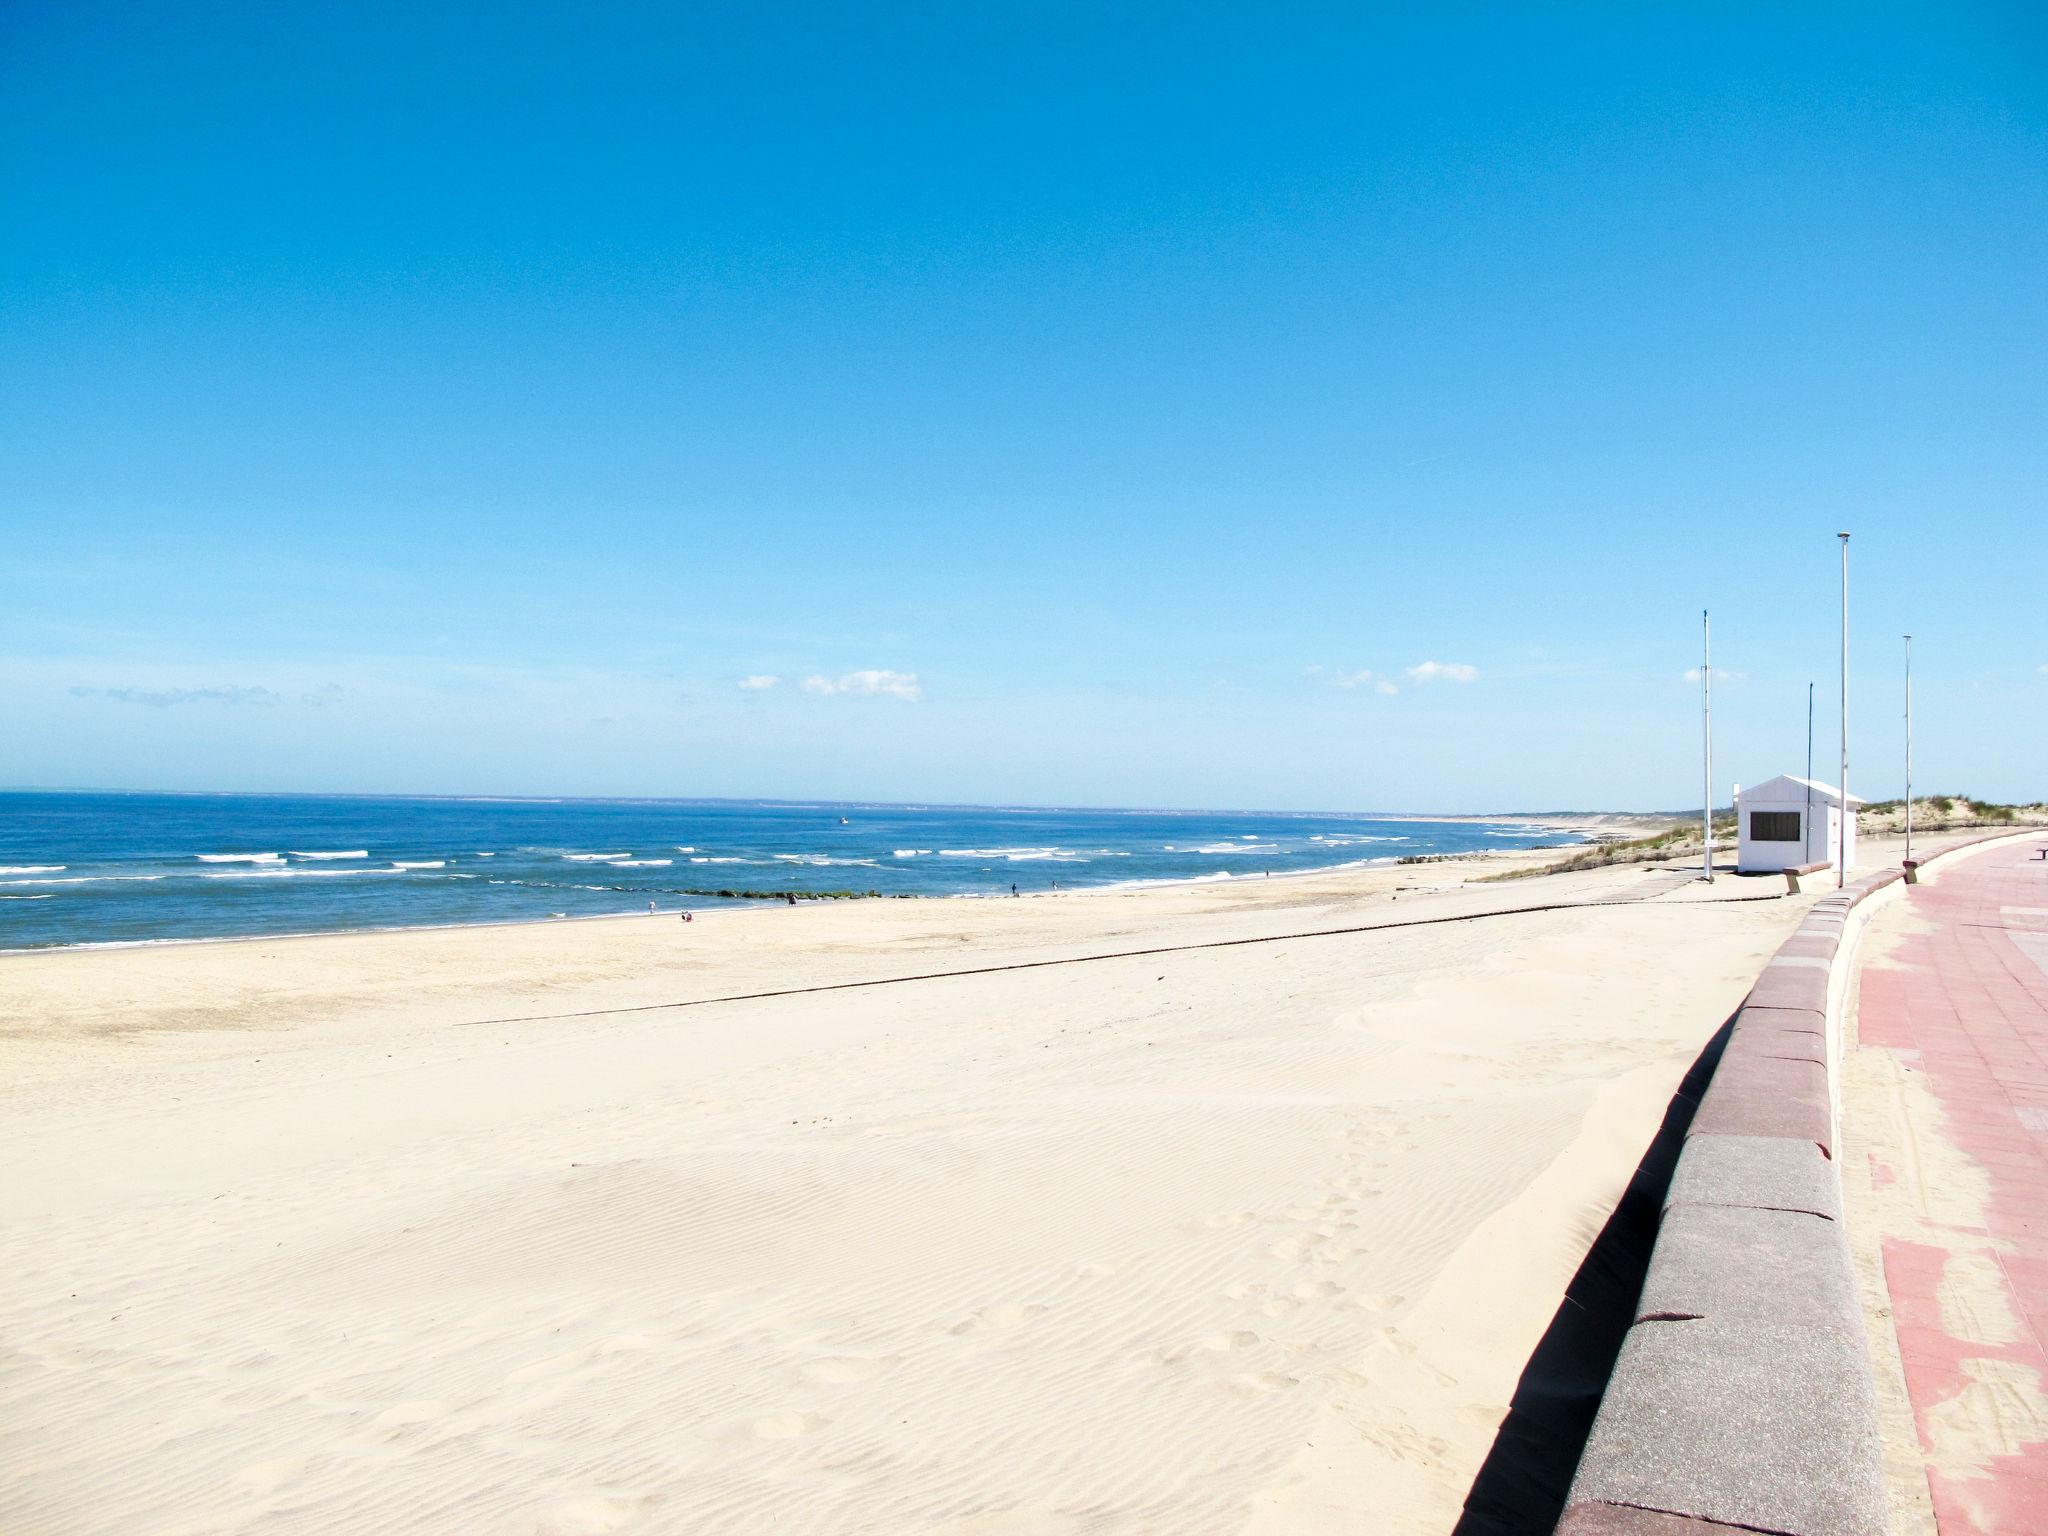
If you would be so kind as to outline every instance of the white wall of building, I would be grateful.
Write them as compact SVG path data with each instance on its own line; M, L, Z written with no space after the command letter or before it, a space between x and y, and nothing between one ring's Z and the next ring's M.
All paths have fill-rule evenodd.
M1738 869L1743 872L1770 872L1817 862L1835 862L1840 841L1846 835L1849 865L1856 859L1856 831L1854 816L1849 816L1845 830L1838 791L1785 775L1742 791L1738 799ZM1758 832L1791 832L1791 837L1758 837ZM1852 804L1863 803L1851 795Z

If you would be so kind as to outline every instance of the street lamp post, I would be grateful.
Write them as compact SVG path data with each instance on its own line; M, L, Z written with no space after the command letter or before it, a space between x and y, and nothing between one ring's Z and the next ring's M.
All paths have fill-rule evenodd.
M1905 860L1909 865L1913 859L1912 840L1912 692L1911 659L1912 636L1908 634L1904 638L1905 646Z
M1703 709L1703 741L1704 751L1703 774L1703 880L1711 884L1714 878L1712 863L1713 847L1711 816L1712 786L1711 653L1710 619L1709 612L1703 609L1703 655L1701 673Z
M1809 689L1805 778L1806 782L1806 802L1802 844L1802 863L1811 863L1811 830L1815 684L1810 680Z
M1849 744L1849 634L1848 625L1849 603L1849 532L1840 532L1841 588L1841 644L1840 667L1841 697L1841 736L1838 793L1840 800L1840 821L1837 854L1838 889L1846 885L1847 845L1850 837L1852 812L1848 784Z

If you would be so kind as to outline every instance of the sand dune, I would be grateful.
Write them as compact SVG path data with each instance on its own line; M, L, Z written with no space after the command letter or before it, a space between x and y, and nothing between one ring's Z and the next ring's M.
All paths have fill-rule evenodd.
M812 911L16 957L4 964L8 1265L0 1282L0 1525L10 1531L1025 1533L1446 1530L1557 1294L1649 1138L1677 1077L1797 915L1796 902L1672 905L1699 893L1632 869L1459 891L1457 868L1431 867L1429 893L1406 871L1017 903L884 904ZM589 1010L1530 903L1645 895L1626 905L634 1013Z

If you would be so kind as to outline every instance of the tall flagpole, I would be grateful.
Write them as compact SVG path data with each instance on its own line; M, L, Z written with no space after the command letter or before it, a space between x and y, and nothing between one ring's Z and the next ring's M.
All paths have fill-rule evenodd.
M1904 636L1905 646L1905 859L1909 864L1912 860L1912 700L1911 655L1912 636Z
M1841 651L1840 670L1841 692L1841 736L1838 792L1840 799L1840 824L1836 859L1839 889L1846 885L1847 850L1853 824L1848 782L1849 748L1849 631L1848 627L1849 599L1849 532L1839 532L1841 559Z
M1711 820L1713 791L1712 786L1711 655L1710 618L1708 611L1703 609L1703 658L1701 672L1703 711L1703 871L1702 878L1710 884L1714 879L1712 863L1713 845Z

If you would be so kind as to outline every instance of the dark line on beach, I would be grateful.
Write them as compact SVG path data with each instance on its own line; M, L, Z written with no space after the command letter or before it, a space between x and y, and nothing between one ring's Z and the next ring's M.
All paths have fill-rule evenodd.
M1080 956L1010 962L945 971L793 987L668 1002L467 1021L452 1027L470 1027L633 1014L1035 969L1310 939L1337 937L1490 918L1599 907L1699 905L1722 906L1746 902L1784 900L1788 893L1688 901L1656 902L1643 898L1562 902L1329 929L1184 944Z
M1687 1072L1623 1194L1567 1286L1564 1297L1529 1358L1492 1445L1471 1486L1452 1536L1515 1536L1551 1530L1563 1514L1572 1481L1618 1355L1631 1326L1661 1222L1663 1204L1696 1109L1718 1065L1732 1031L1732 1016L1714 1033Z

